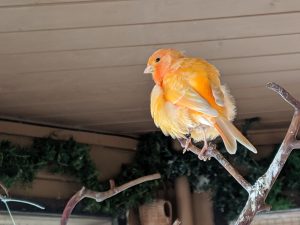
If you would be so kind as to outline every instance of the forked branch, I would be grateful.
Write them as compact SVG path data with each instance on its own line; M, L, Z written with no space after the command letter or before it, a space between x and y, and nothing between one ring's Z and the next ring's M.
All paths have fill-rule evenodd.
M300 124L300 102L291 95L282 87L275 83L268 83L267 87L277 93L287 102L295 109L294 115L291 122L290 126L282 143L276 155L266 173L264 174L252 185L244 179L242 175L233 167L215 147L214 145L209 146L208 150L205 156L209 158L215 158L237 181L249 194L249 196L245 206L234 225L249 225L252 221L256 214L261 211L270 210L270 206L266 205L265 201L272 187L280 173L289 156L293 149L300 149L300 141L296 138ZM189 143L188 150L199 156L200 149L193 145Z
M79 191L71 197L71 198L66 205L61 218L61 225L66 225L71 214L76 205L83 199L86 198L91 198L97 201L97 202L101 202L125 190L136 185L149 181L159 179L161 178L161 174L157 173L155 174L154 174L142 177L139 178L124 184L118 187L116 187L114 181L110 179L110 186L111 186L109 190L104 192L98 192L87 189L84 187Z
M300 123L300 102L291 95L283 88L277 84L273 83L268 83L267 87L279 94L284 100L294 107L295 111L290 125L283 141L277 153L268 169L266 173L261 176L255 183L252 187L248 200L243 210L239 216L235 224L238 225L246 225L251 223L253 219L257 212L263 211L269 208L265 203L265 201L273 185L278 177L292 150L300 147L300 141L296 137L299 129Z

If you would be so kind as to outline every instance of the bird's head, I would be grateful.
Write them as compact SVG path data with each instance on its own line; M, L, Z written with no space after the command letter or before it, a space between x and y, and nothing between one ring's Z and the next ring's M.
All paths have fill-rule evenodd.
M148 61L146 69L145 68L144 73L151 73L156 84L161 85L162 83L163 78L165 74L171 66L174 61L180 58L184 57L183 53L177 50L173 49L160 49L156 51L150 56L150 57Z

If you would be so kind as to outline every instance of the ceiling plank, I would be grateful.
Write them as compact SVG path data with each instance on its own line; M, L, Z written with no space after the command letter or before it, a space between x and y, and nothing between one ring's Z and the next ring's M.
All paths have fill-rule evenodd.
M298 44L300 40L300 34L277 35L273 36L257 37L237 39L229 39L213 41L200 41L184 43L174 43L150 45L133 46L123 47L103 48L103 42L98 37L99 35L92 32L86 32L82 33L78 36L73 36L69 38L65 36L49 35L45 31L41 37L41 32L33 33L0 33L0 41L2 44L0 48L0 54L29 54L25 57L30 57L36 55L42 57L61 56L71 54L86 54L90 51L91 54L98 54L97 56L101 58L101 61L114 62L114 64L124 65L124 63L131 64L141 64L143 60L147 58L151 53L160 48L173 48L183 50L189 55L200 56L209 59L214 59L238 57L245 57L261 55L277 54L299 52L300 48ZM92 37L94 33L96 36Z
M232 75L254 73L270 72L274 71L289 70L295 70L300 69L299 65L299 61L300 53L294 54L286 54L278 55L262 56L252 57L238 58L230 59L210 60L210 62L216 66L220 70L223 75Z
M2 6L7 6L0 8L0 32L13 32L33 30L55 29L103 26L149 23L176 21L183 20L195 20L211 18L217 18L264 14L269 13L281 13L285 12L296 11L300 9L300 2L291 0L279 0L275 2L268 0L253 0L250 2L238 2L234 0L227 0L222 2L207 0L202 1L190 0L189 2L180 0L164 1L157 0L147 1L102 1L80 2L72 4L60 4L42 5L34 4L33 6L15 7L8 7L8 1L2 1ZM11 1L10 5L22 3L19 0L15 1ZM26 0L30 4L33 0ZM173 13L175 12L189 12L187 13ZM22 5L26 4L25 0Z
M3 94L7 92L37 91L48 90L54 90L63 88L63 86L71 86L76 89L87 88L89 89L93 87L96 88L102 88L103 86L118 85L125 83L134 83L137 85L142 82L152 82L151 75L146 75L141 73L142 67L140 66L127 66L129 67L115 68L114 67L76 70L59 71L49 72L26 73L5 75L0 76L0 93ZM40 85L31 85L38 82Z
M51 86L50 88L40 89L23 92L18 91L6 92L2 92L0 96L1 108L18 108L36 106L48 106L52 105L82 103L84 104L90 102L93 104L97 104L102 105L103 98L107 98L109 100L118 98L127 99L131 99L131 101L142 102L148 101L151 90L153 86L153 82L135 83L126 82L128 83L120 83L108 85L97 85L97 83L85 85L76 85L76 83L67 84L63 83L56 86ZM246 99L257 98L266 98L276 96L273 92L267 89L264 84L256 87L242 88L231 85L231 93L236 99L241 101ZM291 83L286 85L288 90L296 96L300 95L298 84ZM136 93L145 93L144 96L136 96ZM48 83L39 84L42 88ZM272 80L271 76L268 80Z
M136 118L139 122L143 119L148 121L151 117L150 114L150 110L149 106L142 109L120 109L116 111L99 111L91 112L79 111L75 113L66 114L50 115L46 115L38 117L32 117L32 119L39 120L48 120L60 118L62 119L67 118L71 121L81 121L80 125L91 123L97 124L104 123L109 123L110 120L112 123L116 123L120 120L123 124L127 120L134 121ZM242 112L238 111L237 116L237 120L243 120L248 118L259 117L265 122L269 122L284 121L290 120L293 112L292 109L285 108L287 110L271 111L264 111L252 113ZM119 118L122 113L122 119L118 120Z
M151 131L158 130L155 126L151 118L146 120L134 121L130 121L130 123L126 123L126 121L122 121L121 124L111 122L112 124L107 123L103 125L100 124L80 125L77 124L77 128L81 128L83 129L103 131L107 132L124 133L128 134L134 132L135 133L147 132ZM259 113L248 114L246 117L242 118L241 119L239 115L237 120L238 124L240 120L246 118L251 118L255 116L259 116L263 120L254 126L255 129L259 129L268 127L269 128L274 128L273 124L279 124L281 128L283 123L286 128L288 124L292 115L292 110L283 111ZM59 125L63 125L67 126L69 125L68 121L65 121ZM132 128L132 126L136 127L133 132ZM37 119L36 122L40 122ZM70 124L74 126L74 123ZM40 121L43 122L45 121Z
M121 109L117 111L107 112L100 111L94 112L86 112L74 114L67 114L59 116L51 116L50 114L48 118L47 116L40 118L41 117L31 118L37 120L43 120L61 118L66 118L70 121L80 121L79 124L81 126L85 126L91 124L96 125L107 124L130 123L140 121L152 121L150 114L150 110L149 107L144 109L131 109L123 110ZM240 113L240 110L238 110L236 121L240 121L249 118L257 117L261 118L261 121L265 123L276 123L290 120L294 110L286 108L286 110L272 111L263 112L247 113Z
M91 113L90 115L64 116L69 119L68 123L73 123L69 121L82 121L77 125L84 127L92 125L93 126L121 124L127 124L129 127L131 123L149 122L153 121L150 115L149 107L147 110L141 111L133 111L129 113L116 112L110 113L105 114L100 112L96 114ZM279 111L265 112L261 112L241 114L237 115L236 121L242 121L249 118L258 117L261 119L260 123L273 123L271 124L285 122L290 120L293 112L292 110L287 111L283 111ZM39 117L34 119L39 120Z
M275 97L261 98L253 98L245 100L238 101L236 102L237 108L239 112L248 113L256 113L262 111L271 111L288 110L290 106L278 96L273 96Z
M87 51L85 52L48 54L44 55L36 54L28 56L29 55L12 55L4 56L0 55L0 69L1 67L0 75L4 75L22 73L40 72L51 71L85 69L107 67L114 67L115 73L122 73L125 67L127 67L133 57L127 57L130 53L126 55L122 55L116 60L101 60L105 58L105 56L102 52L92 51ZM257 56L241 58L217 59L208 60L213 64L215 64L222 74L237 74L248 73L263 72L281 70L286 70L299 69L300 53L292 53L290 54L285 54L261 56ZM135 71L131 73L137 73L142 75L147 59L145 57L140 67L134 67ZM137 53L135 57L140 58ZM119 65L121 61L123 65Z
M0 7L15 7L34 6L38 6L50 4L52 5L55 4L61 4L72 3L91 2L95 2L98 0L1 0L0 3ZM108 0L111 1L115 1L113 0ZM101 1L105 1L107 0L103 0ZM116 1L118 0L114 0Z
M92 69L68 71L32 73L26 74L4 75L0 76L0 97L12 93L22 93L22 95L30 94L30 92L36 93L38 91L41 93L49 91L58 92L63 89L64 91L66 86L70 86L77 91L85 92L86 90L95 89L101 89L107 86L117 87L121 85L129 85L126 83L131 83L133 88L141 85L153 87L153 82L150 75L139 74L142 68L139 66L133 66L131 67L126 67L121 70L113 68ZM228 88L241 89L255 87L263 87L268 82L276 82L282 85L297 84L299 81L300 70L279 71L255 73L228 75L222 72L221 81L230 87ZM31 85L37 83L40 85Z
M239 89L255 87L261 87L265 86L268 82L275 82L281 85L285 86L291 84L296 84L299 82L300 70L280 70L276 71L268 72L255 73L243 74L227 75L221 76L221 80L230 87L232 87L235 89Z
M248 118L259 117L263 123L273 123L286 121L290 121L294 112L292 108L286 108L286 110L283 110L281 109L277 111L271 111L263 112L249 113L245 112L243 113L239 113L239 109L238 112L236 120L241 121Z
M133 94L126 96L122 97L122 101L113 101L108 97L94 101L75 102L45 103L46 104L27 105L25 104L21 106L7 107L1 107L1 115L8 115L28 118L34 117L38 117L42 115L62 113L81 112L93 112L97 111L101 112L102 110L107 111L115 111L121 108L135 108L138 102L141 108L149 108L149 96L145 95L141 95L140 97L136 98L132 97L137 95L135 91ZM288 110L289 106L277 96L262 98L253 98L238 100L236 101L239 114L240 113L256 113L268 111ZM68 118L61 118L56 121L63 121ZM299 97L298 93L295 97ZM52 118L53 120L56 118Z
M128 123L129 124L124 123L116 124L108 124L100 125L102 124L96 125L91 125L85 126L88 128L86 129L97 130L105 130L118 133L128 133L126 134L133 133L141 133L160 130L159 128L155 127L155 126L152 120L148 120L150 121L139 121ZM257 125L250 130L257 131L263 129L276 129L276 125L275 127L274 124L270 124L262 122L259 122ZM290 120L286 121L283 121L285 122L279 124L279 128L287 128L289 124ZM127 128L130 127L130 129Z
M237 100L242 101L248 99L252 99L267 98L277 96L275 92L267 88L264 85L259 87L241 88L236 88L233 86L232 90L231 88L231 93ZM288 91L295 96L295 97L300 96L300 93L299 84L293 84L285 85Z

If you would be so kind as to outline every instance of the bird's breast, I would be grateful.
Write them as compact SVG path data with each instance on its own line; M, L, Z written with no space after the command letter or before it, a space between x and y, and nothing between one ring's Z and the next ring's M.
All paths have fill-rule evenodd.
M164 92L161 86L155 85L152 91L151 96L151 114L156 125L156 126L160 128L165 135L170 135L174 138L183 138L187 134L189 134L189 129L193 126L193 122L189 115L188 109L173 104L165 99Z

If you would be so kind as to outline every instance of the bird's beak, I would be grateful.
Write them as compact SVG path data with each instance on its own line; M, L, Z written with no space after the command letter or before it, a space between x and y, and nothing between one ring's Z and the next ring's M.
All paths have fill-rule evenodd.
M153 71L153 66L151 65L149 65L145 68L144 73L146 74L153 73L154 69Z

